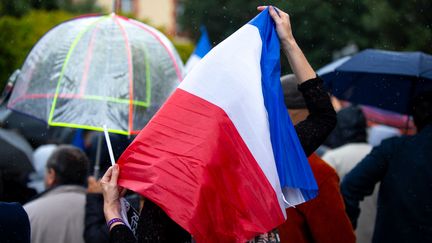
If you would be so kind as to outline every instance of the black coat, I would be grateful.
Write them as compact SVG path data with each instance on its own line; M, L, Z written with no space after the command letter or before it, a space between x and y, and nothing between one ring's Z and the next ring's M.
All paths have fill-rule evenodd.
M10 203L0 202L0 242L7 243L30 243L30 224L29 219L27 214L21 205L17 203Z
M359 203L366 196L372 194L376 183L381 182L378 197L377 214L373 238L373 242L432 242L432 124L425 127L421 132L414 136L408 136L384 140L380 146L374 148L371 153L367 156L345 176L341 186L341 190L346 204L346 210L354 226L360 212Z

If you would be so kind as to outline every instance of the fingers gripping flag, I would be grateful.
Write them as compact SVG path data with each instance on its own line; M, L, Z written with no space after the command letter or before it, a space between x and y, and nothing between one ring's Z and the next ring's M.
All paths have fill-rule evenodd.
M194 68L120 158L120 185L138 192L158 205L177 223L192 234L198 242L244 242L258 234L273 229L285 220L285 208L304 202L314 197L317 192L317 186L284 104L280 81L279 43L273 22L267 9L208 53L200 63Z

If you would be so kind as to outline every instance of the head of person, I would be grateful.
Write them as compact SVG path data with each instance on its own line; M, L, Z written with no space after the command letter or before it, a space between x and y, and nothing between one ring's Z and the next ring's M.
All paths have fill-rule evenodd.
M337 123L336 127L332 133L329 137L331 140L332 136L335 138L334 142L334 146L337 147L350 143L367 143L367 122L364 114L360 107L356 106L350 106L340 110L337 114Z
M306 119L309 114L305 101L302 94L298 89L298 85L297 80L294 74L289 74L281 77L281 83L284 96L284 100L290 116L293 123L295 125L302 121Z
M57 145L53 144L45 144L47 145L42 145L37 148L33 153L33 166L35 170L34 172L30 174L30 181L28 184L29 187L33 188L39 193L40 193L45 190L44 179L45 181L46 165L48 160L57 147Z
M425 127L432 124L432 90L421 93L415 97L414 98L412 104L412 114L415 126L416 126L418 131L420 131Z
M47 189L51 188L55 186L64 185L79 185L84 186L87 180L88 167L90 162L88 158L83 151L76 147L68 145L59 145L54 151L47 161L46 169L47 169L45 177L45 185Z

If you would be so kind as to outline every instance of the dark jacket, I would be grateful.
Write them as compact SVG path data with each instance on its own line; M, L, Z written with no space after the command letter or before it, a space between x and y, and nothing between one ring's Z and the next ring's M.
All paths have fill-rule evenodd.
M432 242L432 142L432 124L427 126L417 135L385 139L380 146L374 148L370 154L365 158L348 174L344 178L341 189L346 205L346 210L354 226L360 212L359 203L366 195L371 195L376 183L381 182L378 197L377 214L373 242Z
M322 81L319 77L307 81L299 85L299 89L302 93L304 97L310 114L306 119L295 126L296 131L307 157L314 152L322 143L334 127L336 123L336 114L333 108L328 95L323 88ZM147 200L141 213L138 229L138 242L189 242L191 238L189 234L169 218L161 209L151 202ZM131 231L124 225L115 225L110 232L110 242L116 243L121 242L127 243L131 242L135 242Z
M27 214L21 205L17 203L10 203L0 202L0 242L7 243L30 243L30 224L29 219Z
M109 238L109 232L106 223L104 215L103 206L103 198L102 194L98 193L87 193L86 197L85 214L85 220L84 239L86 243L104 243L108 242Z

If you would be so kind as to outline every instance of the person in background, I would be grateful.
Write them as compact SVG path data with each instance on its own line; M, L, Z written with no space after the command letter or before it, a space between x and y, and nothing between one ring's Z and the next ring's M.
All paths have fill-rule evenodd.
M367 140L367 136L366 125L367 127L366 119L360 108L355 106L351 106L344 109L339 110L337 117L337 124L335 129L333 130L324 143L324 144L331 149L337 148L349 143L365 143ZM341 113L342 110L346 110L345 111ZM354 117L350 116L354 114Z
M35 189L27 187L28 179L28 174L21 171L16 170L0 169L0 201L9 202L17 202L21 204L25 204L38 194Z
M416 135L391 138L383 141L380 146L373 148L372 152L368 155L347 174L342 182L341 189L346 205L346 210L355 228L360 212L359 203L364 197L372 194L376 184L380 182L376 220L372 242L432 242L432 199L431 195L432 189L432 90L418 95L412 100L412 113L415 125L419 131Z
M109 243L109 232L106 223L103 210L103 201L102 190L100 184L95 177L91 176L87 179L88 183L88 186L86 198L85 211L85 218L84 239L86 243Z
M368 142L370 145L374 147L380 145L383 140L389 138L399 136L401 136L401 133L399 129L392 127L380 124L376 125L374 125L369 128L368 137Z
M35 170L35 172L31 173L30 176L30 180L28 184L27 183L28 187L35 189L39 194L45 190L45 185L44 181L47 161L48 159L57 147L57 145L53 144L49 144L45 145L40 146L34 151L33 156L33 166Z
M348 217L345 212L343 200L339 188L339 178L334 169L319 158L316 154L311 154L308 159L319 189L319 193L317 197L309 201L292 208L286 208L287 217L287 221L278 228L280 236L282 242L355 242L355 238L353 230ZM298 89L297 81L294 75L290 74L281 78L285 101L289 113L294 125L304 120L309 114L308 108L302 94Z
M310 115L304 120L295 125L296 132L304 151L307 156L311 155L325 139L334 127L336 122L336 114L332 106L328 95L323 88L323 82L316 74L312 68L292 35L291 26L288 14L271 6L269 12L275 23L282 49L289 61L290 65L298 80L299 89L302 93L308 108ZM149 200L145 201L138 225L138 239L135 239L131 230L121 221L120 210L120 203L121 191L117 183L119 172L118 165L114 165L107 170L101 181L104 197L104 211L106 220L110 227L110 242L191 242L191 235L169 218L163 210ZM263 11L267 6L260 6L258 10ZM254 242L262 242L260 238Z
M19 203L10 203L0 202L0 242L5 243L30 243L30 226L29 219L27 214Z
M351 106L340 110L337 114L338 121L337 132L343 138L339 140L347 143L332 150L328 150L321 158L335 169L341 179L359 162L372 150L372 146L367 143L367 122L363 112L358 106ZM357 238L357 242L362 243L371 242L372 238L376 212L377 202L377 191L364 200L360 205L361 209L363 213L360 218L355 232Z
M29 216L31 227L31 241L34 243L59 242L68 243L83 243L85 202L86 192L85 184L86 184L89 161L86 155L79 149L73 146L66 145L62 145L57 147L53 153L49 158L46 166L45 185L48 190L41 194L34 200L23 206Z
M337 114L338 124L335 130L336 134L332 133L336 136L338 136L339 146L326 152L322 158L335 169L341 179L361 160L372 150L372 146L367 141L367 123L363 111L357 106L350 106L340 110Z

